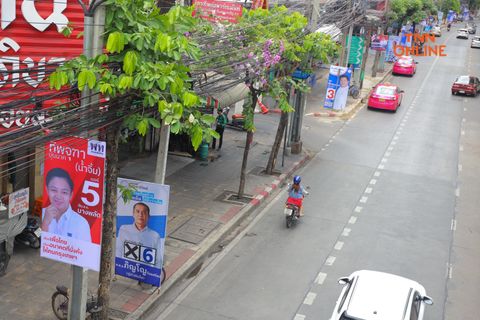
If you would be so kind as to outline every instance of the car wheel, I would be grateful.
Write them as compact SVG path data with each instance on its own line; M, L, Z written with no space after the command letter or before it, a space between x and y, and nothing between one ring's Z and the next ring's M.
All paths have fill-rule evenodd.
M452 95L456 95L457 94L453 91L452 90Z

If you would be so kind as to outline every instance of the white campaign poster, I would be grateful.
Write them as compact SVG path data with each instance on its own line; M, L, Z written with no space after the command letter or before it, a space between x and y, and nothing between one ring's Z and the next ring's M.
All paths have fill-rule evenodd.
M8 214L9 218L12 218L26 212L28 212L29 208L29 188L26 188L10 193L9 197Z

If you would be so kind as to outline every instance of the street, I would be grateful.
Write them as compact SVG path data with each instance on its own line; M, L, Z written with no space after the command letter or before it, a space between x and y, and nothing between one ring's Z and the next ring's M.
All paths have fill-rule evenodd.
M223 250L178 296L166 295L158 309L149 319L210 319L329 319L341 289L336 280L357 270L367 269L394 273L417 281L425 287L434 304L426 309L425 320L452 319L479 319L475 312L475 298L478 294L478 249L472 245L480 240L478 224L468 225L464 219L475 212L478 196L471 192L462 193L462 187L474 185L478 178L478 144L480 113L479 98L450 95L450 87L456 76L469 73L479 76L480 52L470 49L470 42L454 38L456 30L452 29L436 41L446 43L447 57L420 57L415 77L392 77L391 81L405 91L402 107L395 113L372 111L362 108L351 120L332 122L313 117L305 117L303 135L304 145L317 154L300 172L304 185L310 186L310 194L304 202L305 216L295 228L286 230L283 213L286 192L281 193L260 213L252 224ZM462 222L471 231L468 240L457 237Z

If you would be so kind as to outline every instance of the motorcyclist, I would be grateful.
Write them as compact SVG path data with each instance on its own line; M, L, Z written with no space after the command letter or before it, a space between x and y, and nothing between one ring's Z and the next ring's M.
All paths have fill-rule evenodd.
M447 31L450 31L451 27L451 23L449 22L447 26Z
M308 193L302 185L301 187L301 177L297 175L293 177L293 183L289 188L288 190L289 194L289 198L287 199L287 203L290 203L296 205L299 209L299 216L303 216L303 209L302 202L303 204L303 199Z

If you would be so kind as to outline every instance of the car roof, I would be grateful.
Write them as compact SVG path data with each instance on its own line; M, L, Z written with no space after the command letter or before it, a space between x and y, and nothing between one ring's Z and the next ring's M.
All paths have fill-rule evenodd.
M418 283L412 280L399 276L382 272L366 270L362 270L353 273L350 277L356 277L356 284L352 288L353 292L346 313L351 317L360 319L397 320L403 320L410 296L415 289L422 295L425 295L425 289Z

